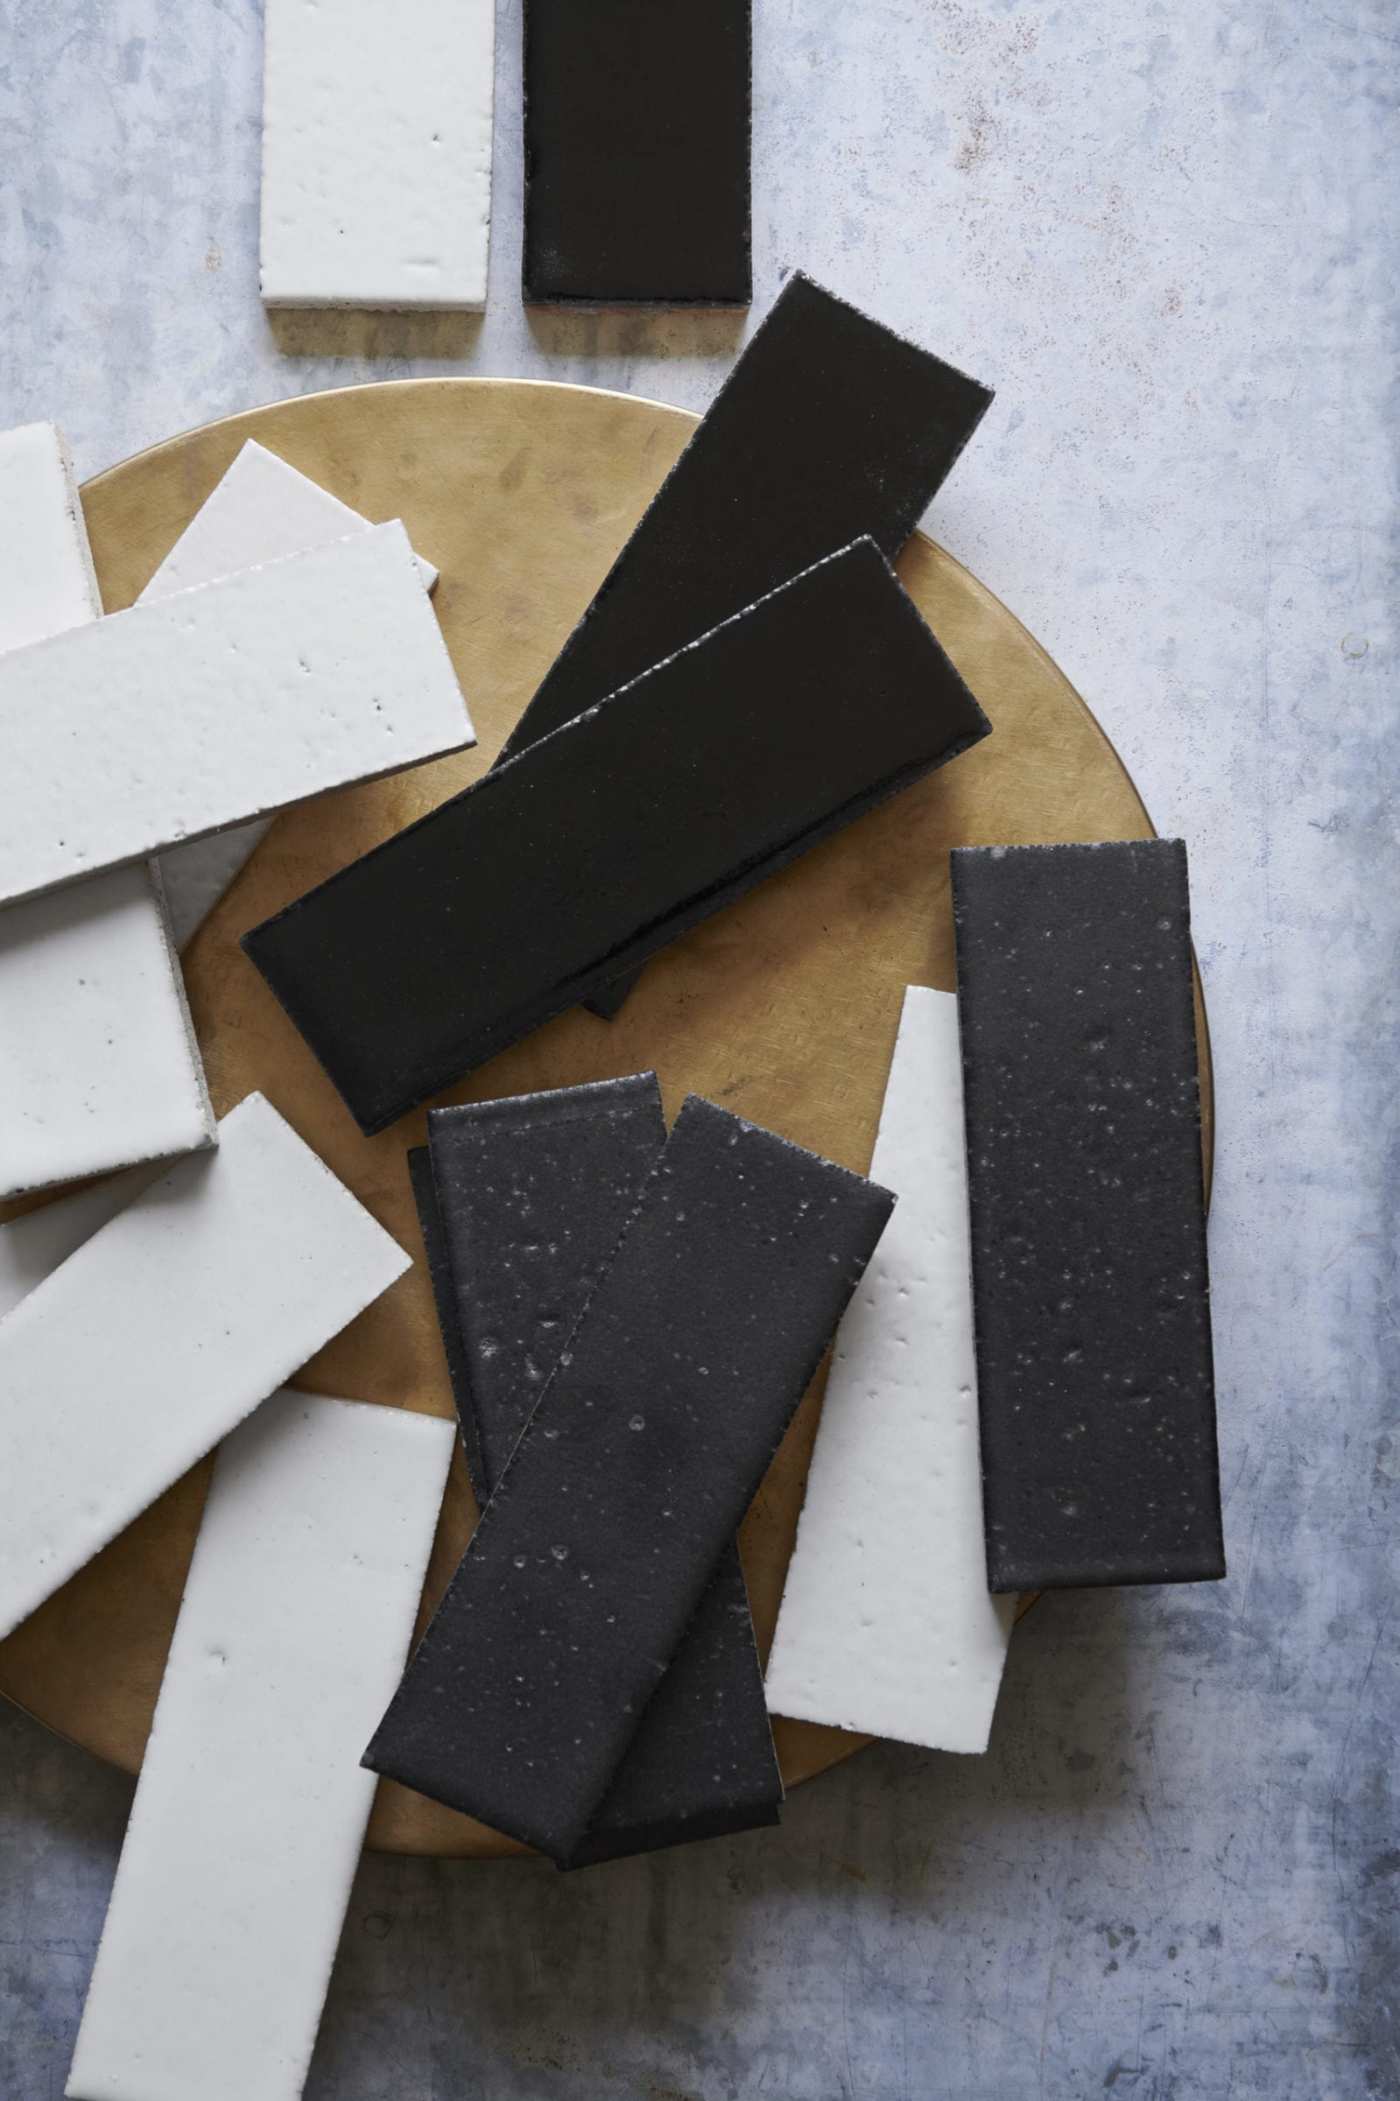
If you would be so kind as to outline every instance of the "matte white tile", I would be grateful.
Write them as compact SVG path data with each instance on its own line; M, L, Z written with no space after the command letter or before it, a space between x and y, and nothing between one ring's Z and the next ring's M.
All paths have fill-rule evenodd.
M152 576L137 602L147 603L234 573L369 530L372 522L257 441L249 439ZM418 556L418 564L426 589L436 585L437 569Z
M771 1712L949 1751L985 1751L1016 1603L988 1593L983 1531L957 1002L951 994L908 988L870 1172L900 1200L838 1333L794 1551L786 1582L765 1683Z
M158 858L169 937L145 873L132 866L0 911L0 1197L209 1143L213 1128L179 972L168 947L187 943L266 834L266 818L172 848ZM141 594L140 604L370 529L370 522L257 442L249 440ZM0 565L0 639L41 639L18 623L46 583L55 632L99 614L80 503L59 432L40 424L0 438L0 488L5 522L15 528L15 558ZM6 1229L0 1227L0 1311L4 1303ZM21 569L30 596L11 609ZM438 572L419 557L419 572L430 589ZM55 1246L67 1237L54 1221Z
M266 0L261 221L261 280L263 301L272 306L343 306L398 309L481 308L486 300L491 184L495 0L343 0L334 10L313 0Z
M152 577L137 602L143 605L250 567L283 558L371 528L371 522L255 440L248 441ZM171 848L158 856L173 939L182 950L239 873L270 827L271 819L262 819ZM439 573L431 564L416 556L425 587L433 590Z
M0 1321L83 1243L164 1171L160 1166L148 1163L111 1176L41 1206L0 1226Z
M394 523L128 611L0 659L0 737L8 761L0 776L0 898L13 899L247 820L335 786L389 772L471 742L471 726L441 634L401 524Z
M181 979L149 864L142 861L0 910L0 1195L6 1196L213 1144L214 1120Z
M180 1160L92 1236L0 1323L0 1638L29 1614L410 1266L408 1257L260 1094L252 1094L220 1122L218 1148Z
M212 1143L213 1118L155 877L143 862L71 886L60 895L25 900L0 911L0 1198ZM63 438L53 425L38 424L0 435L0 651L17 649L98 621L101 607L81 505ZM0 775L8 770L9 749L1 745Z
M53 423L35 423L0 433L0 652L21 647L100 617L102 608L76 483L65 440Z
M358 1760L403 1668L454 1442L452 1423L392 1409L284 1391L225 1442L216 1467L163 1680L66 2090L73 2101L288 2101L301 2096L375 1787Z

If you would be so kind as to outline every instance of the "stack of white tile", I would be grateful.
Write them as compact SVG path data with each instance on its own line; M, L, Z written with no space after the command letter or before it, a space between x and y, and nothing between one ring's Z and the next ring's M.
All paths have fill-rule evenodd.
M130 612L103 621L82 515L63 441L52 425L33 425L0 437L0 514L6 539L0 566L0 829L3 833L0 928L0 1197L208 1146L215 1129L172 945L187 941L266 831L270 811L305 795L437 755L472 736L445 647L422 594L436 573L412 556L400 526L375 527L260 446L248 444Z
M256 441L247 441L203 506L156 571L137 602L143 605L247 568L282 559L370 529L370 521ZM261 819L168 849L158 857L172 935L181 950L231 884L269 828L271 820ZM427 590L435 588L438 570L418 556L418 567Z
M245 447L131 611L104 618L67 452L56 429L37 424L0 439L0 1196L123 1168L0 1229L0 1638L22 1622L223 1437L68 2092L275 2101L300 2094L375 1784L358 1759L405 1659L455 1436L452 1424L375 1406L276 1390L410 1266L408 1257L259 1094L214 1124L175 956L244 864L279 806L469 742L472 730L427 595L437 578L396 525L374 526L255 443Z
M154 872L137 862L0 913L0 1197L211 1144L214 1122ZM102 609L68 451L55 428L38 423L0 436L0 672L41 654L48 638L93 629ZM47 739L53 776L61 784L70 757L66 726L40 716L31 726L35 739ZM16 780L11 738L0 728L1 778Z

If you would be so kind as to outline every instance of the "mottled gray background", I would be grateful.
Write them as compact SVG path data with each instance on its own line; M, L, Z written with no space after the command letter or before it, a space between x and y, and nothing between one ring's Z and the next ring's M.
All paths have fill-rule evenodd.
M1163 828L1187 836L1218 1064L1220 1145L1213 1236L1230 1579L1218 1588L1047 1599L1016 1638L991 1755L975 1763L884 1746L796 1794L781 1831L561 1879L548 1867L365 1861L310 2088L314 2101L731 2101L1081 2101L1338 2101L1400 2093L1396 1912L1400 1857L1391 1781L1398 1684L1392 1606L1396 1017L1394 566L1396 10L1394 0L756 0L756 310L795 262L997 385L997 402L931 524L1029 624L1100 713ZM736 329L712 318L528 319L519 306L518 0L501 6L492 299L484 321L266 321L256 295L259 12L251 0L3 0L0 37L0 424L52 415L68 427L84 474L205 417L302 390L408 370L558 375L703 406L729 366ZM0 2095L11 2101L59 2096L129 1799L129 1783L10 1711L0 1716Z

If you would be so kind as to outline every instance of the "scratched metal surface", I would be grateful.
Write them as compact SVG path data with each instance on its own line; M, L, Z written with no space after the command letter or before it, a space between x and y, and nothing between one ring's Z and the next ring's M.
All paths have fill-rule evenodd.
M998 403L930 522L1042 638L1118 741L1161 828L1187 836L1216 1046L1220 1140L1213 1229L1230 1579L1217 1589L1047 1599L1017 1636L991 1755L974 1763L880 1747L794 1797L782 1831L562 1879L541 1866L365 1862L308 2092L313 2101L722 2101L762 2094L788 2101L1072 2101L1101 2092L1140 2101L1348 2101L1400 2092L1394 1988L1400 1857L1391 1782L1397 1692L1393 1589L1396 989L1393 385L1397 17L1391 0L1107 0L1079 10L1027 0L756 0L756 261L760 311L795 261L998 385ZM525 319L518 304L518 0L502 3L492 304L484 321L263 317L255 295L258 9L244 0L10 0L0 30L0 424L53 414L67 425L84 475L171 431L262 398L401 370L505 372L600 381L701 407L729 366L737 329L718 318ZM0 2094L27 2101L60 2095L130 1786L10 1712L0 1715Z

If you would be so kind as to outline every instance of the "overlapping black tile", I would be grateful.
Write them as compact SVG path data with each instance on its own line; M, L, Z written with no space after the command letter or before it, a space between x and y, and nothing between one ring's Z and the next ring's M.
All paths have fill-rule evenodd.
M375 1131L696 923L987 733L987 720L872 543L866 539L827 559L391 839L244 937L244 945L367 1132Z
M434 1198L442 1227L460 1372L452 1373L459 1414L473 1422L482 1457L481 1501L487 1500L614 1250L667 1139L656 1074L646 1073L559 1090L488 1100L429 1112L428 1127Z
M793 274L644 514L512 733L501 757L512 757L830 553L867 536L892 560L958 459L991 402L989 389L860 312L800 273Z
M982 384L900 337L799 272L792 276L628 541L503 748L508 759L835 548L866 535L892 560L956 462L994 397ZM592 1010L607 1017L619 1010L637 974L631 970L587 999Z
M478 1497L484 1504L618 1240L667 1135L654 1073L431 1112L430 1145L413 1155L415 1186L429 1246L437 1242L445 1287L436 1296L466 1445L483 1455ZM731 1542L571 1866L777 1822L782 1793L742 1568Z
M683 1636L717 1560L732 1537L879 1237L894 1201L888 1193L692 1096L644 1188L639 1206L512 1455L480 1525L370 1747L365 1763L566 1861L574 1857Z
M424 1246L431 1287L470 1480L479 1506L489 1497L478 1420L471 1402L471 1389L466 1358L457 1315L456 1294L447 1239L438 1202L429 1150L426 1144L408 1151L408 1168Z

